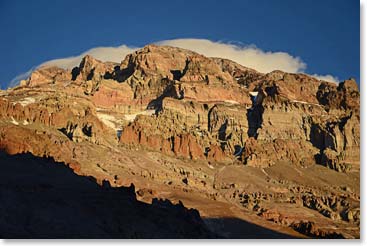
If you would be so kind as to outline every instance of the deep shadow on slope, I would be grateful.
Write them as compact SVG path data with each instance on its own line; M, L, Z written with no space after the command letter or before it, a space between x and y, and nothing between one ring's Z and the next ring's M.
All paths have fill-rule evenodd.
M204 223L197 210L185 208L182 203L175 205L168 200L153 199L152 204L147 204L136 200L133 186L129 187L111 188L107 182L102 187L96 183L93 177L78 176L62 163L57 163L53 159L36 157L30 154L8 155L0 151L0 238L219 238L290 238L290 236L270 230L236 218L206 218ZM209 228L216 232L211 232Z
M291 239L296 237L265 228L255 224L236 218L204 218L205 222L212 230L217 232L221 232L220 235L225 238L238 239Z
M133 187L112 188L106 183L101 187L90 177L78 176L62 163L57 163L50 159L36 157L30 154L20 154L12 156L0 152L0 238L208 238L215 237L206 228L197 211L193 209L187 209L181 204L174 205L169 201L155 200L152 205L137 201Z

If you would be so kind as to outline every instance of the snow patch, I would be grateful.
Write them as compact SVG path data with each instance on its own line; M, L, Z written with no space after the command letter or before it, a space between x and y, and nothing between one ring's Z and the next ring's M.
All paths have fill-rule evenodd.
M232 104L239 104L239 102L232 100L225 100L224 102Z
M102 112L102 109L97 108L97 113L96 113L99 120L100 120L107 126L117 131L121 130L121 128L115 126L120 126L122 122L121 123L121 119L117 119L115 116L108 114L104 113L100 113ZM124 120L131 122L135 120L135 118L139 115L153 115L155 112L155 110L146 110L133 114L125 114L124 116Z
M130 122L133 122L138 114L126 114L125 116L124 114L124 119Z
M129 121L130 122L134 121L137 116L140 115L146 115L148 116L153 115L155 114L155 110L144 110L146 111L141 111L137 113L133 114L125 114L124 116L125 120Z
M309 104L309 103L304 101L292 100L292 102L296 102L304 104Z
M292 100L292 102L294 102L304 104L313 105L317 106L321 106L321 105L313 103L306 102L304 101Z
M113 129L118 130L118 129L115 124L117 121L115 117L111 115L107 114L97 113L97 115L98 119L102 121L105 125Z
M19 123L12 117L11 116L12 121L10 122L13 123L15 125L19 125Z
M17 102L20 103L23 107L32 103L35 103L36 99L35 101L35 98L31 97L28 97L24 98L21 100Z
M258 102L257 101L258 92L254 91L250 92L249 93L251 97L252 104L254 105Z

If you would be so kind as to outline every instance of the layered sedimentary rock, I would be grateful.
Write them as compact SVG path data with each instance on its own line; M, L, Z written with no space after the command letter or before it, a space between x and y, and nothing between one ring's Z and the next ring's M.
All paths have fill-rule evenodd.
M302 206L294 210L313 209L323 217L317 223L326 223L324 217L343 223L358 224L358 212L359 190L353 190L346 192L354 198L346 205L333 205L325 200L331 193L325 188L308 186L288 177L285 181L278 174L279 169L286 167L296 174L310 172L301 177L307 179L321 168L331 176L346 175L351 180L359 174L360 123L359 100L360 94L356 82L352 79L337 84L318 80L305 74L294 74L278 71L264 74L225 59L209 58L191 51L167 46L149 45L121 59L121 63L101 62L88 55L83 58L80 65L70 70L53 67L42 67L33 72L29 79L22 81L19 86L0 92L0 148L11 154L30 152L35 156L50 157L70 165L78 174L94 176L100 184L105 178L121 186L124 179L115 179L116 175L122 173L130 180L141 184L143 190L163 184L169 191L178 190L195 194L205 194L206 199L223 200L227 203L240 205L267 221L284 221L277 216L287 211L281 204L277 211L266 202L253 202L263 200ZM313 221L299 221L297 215L289 216L283 224L308 235L326 235L324 230L312 225ZM255 184L246 184L234 171L232 183L220 183L234 166L254 172ZM263 191L269 185L273 190L271 194L258 198L247 189L259 189ZM279 195L279 190L292 191L298 198ZM337 200L345 200L343 188L337 187ZM309 198L301 189L309 189L319 191ZM129 155L135 151L142 155L141 159ZM360 179L355 179L350 185L357 185ZM336 237L342 235L326 232ZM150 164L142 167L140 162Z

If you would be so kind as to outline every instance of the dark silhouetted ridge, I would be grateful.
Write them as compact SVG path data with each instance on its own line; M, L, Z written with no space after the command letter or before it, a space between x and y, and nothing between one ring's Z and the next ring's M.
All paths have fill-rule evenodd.
M77 175L62 163L57 163L52 159L36 157L30 154L19 154L11 156L0 152L0 238L7 238L211 238L215 236L206 227L197 210L185 208L182 203L175 205L169 201L155 199L151 205L136 200L134 185L130 187L112 188L107 181L101 186L95 183L93 177L85 177Z

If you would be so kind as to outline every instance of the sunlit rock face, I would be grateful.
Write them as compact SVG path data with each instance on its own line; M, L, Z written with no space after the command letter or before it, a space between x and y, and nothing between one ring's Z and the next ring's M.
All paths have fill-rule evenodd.
M177 190L199 196L204 196L211 201L225 199L225 203L241 205L268 221L287 210L282 207L276 212L269 210L278 200L302 206L313 209L323 217L315 222L324 223L325 212L316 203L323 203L328 209L327 218L358 226L359 189L351 189L343 199L341 183L333 183L333 188L328 188L326 193L319 187L312 186L311 176L317 176L314 172L320 168L330 177L343 177L350 182L348 186L358 186L360 165L359 153L360 145L360 94L356 82L352 79L337 84L319 80L304 74L294 74L278 71L265 74L242 66L230 60L206 57L191 51L167 46L149 45L121 59L121 63L101 62L90 56L84 57L79 66L69 70L53 67L41 67L19 86L0 92L0 148L11 154L30 152L36 156L52 157L56 160L70 164L76 173L93 176L99 181L107 179L117 186L132 181L142 188L151 187L165 190L173 196L179 196ZM289 221L281 222L299 232L307 225L290 216ZM299 180L278 177L280 170L290 169L289 173L306 173ZM270 194L256 196L245 189L264 191L270 189ZM325 200L335 187L336 204ZM309 187L315 195L311 198L304 197ZM349 232L342 237L354 237L359 233ZM291 190L294 196L278 195ZM258 178L252 185L244 181ZM123 175L121 179L115 181L115 175ZM234 185L226 183L232 177ZM327 235L319 230L315 235ZM245 178L250 172L253 176Z

